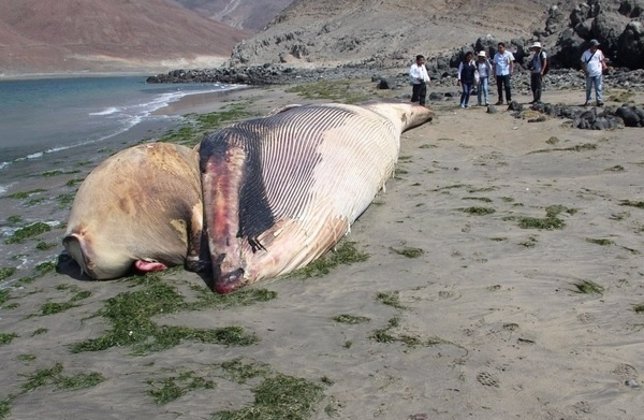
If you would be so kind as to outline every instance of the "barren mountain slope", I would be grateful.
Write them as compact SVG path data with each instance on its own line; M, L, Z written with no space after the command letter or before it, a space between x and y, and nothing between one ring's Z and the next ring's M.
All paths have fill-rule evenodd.
M294 1L292 0L256 0L252 1L234 0L176 0L183 6L202 15L227 24L236 28L257 32L262 30L272 19Z
M49 71L93 69L126 70L130 68L174 66L179 63L207 61L212 58L222 59L229 56L232 46L250 34L208 19L188 10L173 2L164 0L113 0L108 2L97 0L76 1L72 0L61 0L44 2L37 0L0 0L0 72L25 71Z
M543 27L548 8L558 3L562 3L559 7L568 10L573 6L572 2L562 2L543 0L401 0L349 0L340 2L331 0L296 0L263 32L237 46L234 57L237 61L247 64L261 64L267 62L287 62L294 65L307 66L307 61L328 64L359 63L365 60L388 60L411 56L418 53L428 54L463 45L489 33L501 40L519 36L528 37L534 29Z

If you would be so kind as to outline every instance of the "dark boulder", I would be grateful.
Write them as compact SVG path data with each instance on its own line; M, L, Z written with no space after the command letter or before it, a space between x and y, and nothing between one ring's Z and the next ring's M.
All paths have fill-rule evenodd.
M627 25L625 31L619 36L617 54L619 63L630 68L644 68L644 31L642 23L638 21L632 21Z
M391 89L391 85L389 81L383 78L382 78L378 81L377 88L379 89L383 89L383 90L387 89Z
M618 12L623 15L630 18L636 18L644 15L644 0L622 0L622 1L619 7Z
M556 44L558 51L555 56L557 62L559 66L572 68L576 69L580 67L580 58L584 50L582 45L584 41L573 29L568 28L560 34Z
M601 45L600 47L605 56L614 61L617 56L618 44L620 36L624 29L628 23L628 19L618 14L610 14L601 12L597 15L593 21L591 29L592 34L592 38L597 39Z
M615 111L615 115L619 117L624 121L624 125L630 127L644 127L644 108L633 106L623 105Z
M598 113L597 108L593 108L580 114L573 119L573 127L582 129L599 130L613 129L623 127L624 123L620 117L604 112Z

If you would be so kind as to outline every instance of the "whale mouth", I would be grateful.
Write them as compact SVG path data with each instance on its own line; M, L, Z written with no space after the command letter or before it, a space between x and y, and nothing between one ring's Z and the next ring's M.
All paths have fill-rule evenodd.
M213 287L216 292L222 294L227 294L232 292L240 288L244 285L244 271L242 267L238 269L228 273L219 275L215 278Z

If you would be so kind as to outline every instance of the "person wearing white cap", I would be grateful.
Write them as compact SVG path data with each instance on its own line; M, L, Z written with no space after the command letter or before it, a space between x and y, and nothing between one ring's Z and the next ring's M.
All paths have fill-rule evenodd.
M586 99L584 106L588 105L591 99L592 87L594 86L597 106L603 106L602 96L603 84L602 75L605 65L605 58L601 50L598 48L600 44L595 38L590 41L590 47L581 55L581 62L582 68L586 77Z
M530 46L530 50L534 51L534 54L528 63L528 67L531 71L531 88L533 95L533 99L532 104L541 102L542 82L543 76L547 66L547 56L545 51L543 51L542 46L540 42L535 42Z
M477 97L479 106L484 105L489 105L488 99L489 93L489 78L492 72L492 68L490 63L486 56L486 52L482 50L477 55L477 59L476 63L479 76L479 80L477 88Z

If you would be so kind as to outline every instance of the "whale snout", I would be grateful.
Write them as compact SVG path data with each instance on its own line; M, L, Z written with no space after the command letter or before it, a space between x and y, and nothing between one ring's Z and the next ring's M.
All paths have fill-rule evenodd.
M244 285L244 271L242 267L233 271L219 275L215 278L213 287L216 292L222 294L227 294L232 292L238 289Z

